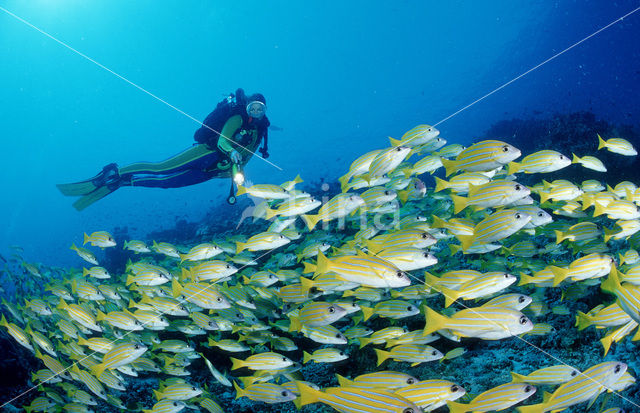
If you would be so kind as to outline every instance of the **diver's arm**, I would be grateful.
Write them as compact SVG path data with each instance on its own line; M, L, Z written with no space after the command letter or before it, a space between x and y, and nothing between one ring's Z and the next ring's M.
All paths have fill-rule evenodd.
M217 146L219 150L228 155L234 150L234 145L231 141L236 133L240 128L242 124L242 117L239 115L234 115L226 121L222 129L221 134L218 139Z

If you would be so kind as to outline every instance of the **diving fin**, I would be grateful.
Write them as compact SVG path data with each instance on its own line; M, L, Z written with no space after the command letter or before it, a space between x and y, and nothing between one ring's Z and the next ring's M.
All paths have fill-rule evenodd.
M76 210L81 211L85 209L89 206L101 199L112 193L115 188L113 190L106 186L101 187L96 189L92 192L88 194L83 196L75 202L74 201L73 206Z
M86 195L96 190L97 188L91 180L81 182L65 184L56 184L57 187L63 195L68 196L79 196Z
M81 196L90 194L101 187L118 181L120 177L119 173L119 169L115 163L112 163L105 166L102 171L92 178L81 182L65 184L57 184L58 189L66 196Z

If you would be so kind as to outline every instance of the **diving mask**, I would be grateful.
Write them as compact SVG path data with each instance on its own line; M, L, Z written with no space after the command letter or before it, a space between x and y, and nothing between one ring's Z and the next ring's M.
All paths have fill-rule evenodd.
M246 109L247 114L252 117L258 119L262 118L265 114L266 110L266 105L263 103L259 101L252 101L247 104Z

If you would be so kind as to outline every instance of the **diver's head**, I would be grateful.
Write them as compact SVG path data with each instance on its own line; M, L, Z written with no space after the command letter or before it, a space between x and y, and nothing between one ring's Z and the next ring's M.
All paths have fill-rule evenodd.
M252 95L247 98L248 103L246 107L246 111L249 116L256 119L260 119L263 118L266 112L266 101L265 97L261 94L257 93Z

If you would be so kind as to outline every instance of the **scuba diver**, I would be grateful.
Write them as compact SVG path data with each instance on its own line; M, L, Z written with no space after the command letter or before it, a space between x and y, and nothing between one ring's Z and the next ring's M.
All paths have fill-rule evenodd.
M192 147L162 162L140 162L122 167L112 163L104 167L100 173L91 179L75 183L56 185L65 196L81 196L73 205L79 212L122 186L166 188L175 188L197 184L214 178L232 177L231 186L228 202L235 203L234 184L242 184L244 180L242 170L262 141L262 146L259 150L263 158L268 158L268 128L270 123L266 115L266 101L263 95L258 93L247 97L242 89L237 89L236 94L231 94L217 105L213 112L209 114L194 135L196 142Z

